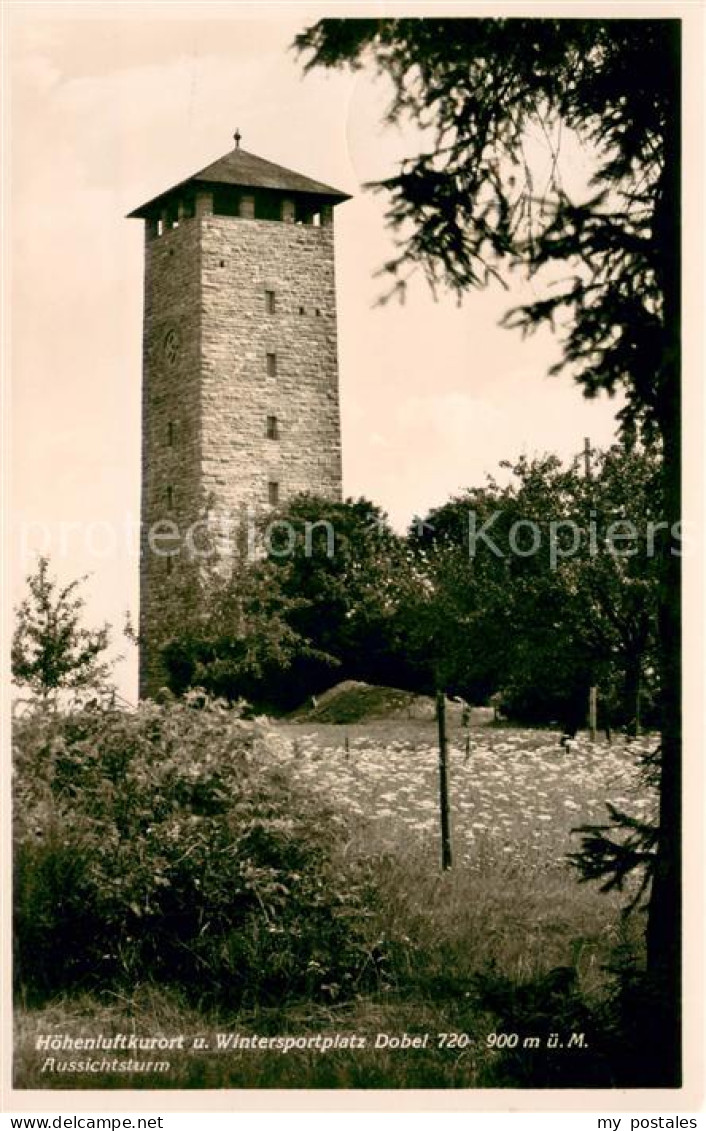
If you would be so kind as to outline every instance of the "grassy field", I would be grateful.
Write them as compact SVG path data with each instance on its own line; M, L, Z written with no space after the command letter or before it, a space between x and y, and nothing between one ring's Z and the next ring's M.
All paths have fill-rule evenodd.
M374 856L380 894L373 925L389 958L376 995L344 996L333 986L329 1004L296 1004L234 1016L198 1013L164 991L144 984L123 997L59 999L40 1010L17 1009L15 1085L26 1088L417 1087L574 1086L611 1083L611 1049L591 1027L607 985L606 966L623 947L639 948L640 916L625 925L620 914L625 898L579 883L565 856L580 845L572 828L605 818L605 801L643 817L655 802L640 781L637 762L652 740L591 744L582 736L566 751L552 732L487 726L473 729L470 754L459 726L451 728L450 770L454 869L440 872L437 757L434 722L400 720L344 726L304 723L278 724L266 755L295 765L297 778L328 805L339 807L352 821L346 852ZM38 1035L92 1036L117 1034L184 1036L184 1047L165 1054L132 1054L170 1061L166 1073L69 1073L43 1068L52 1056L58 1062L85 1059L86 1053L38 1050ZM366 1042L365 1048L218 1049L218 1033L246 1036L355 1037ZM427 1042L422 1048L391 1049L384 1036L406 1034ZM566 1048L572 1032L582 1032L592 1049ZM546 1046L554 1032L563 1048ZM439 1033L458 1035L440 1045ZM198 1035L208 1047L192 1048Z
M470 751L466 753L465 732L457 725L450 728L449 762L453 836L457 861L463 868L483 871L491 860L508 862L541 875L556 871L566 876L565 855L577 846L572 828L604 819L606 801L642 817L648 814L655 800L647 795L638 775L638 756L652 744L648 738L629 744L600 740L593 744L581 735L568 750L560 745L556 733L540 730L482 727L472 729ZM361 819L364 844L404 854L423 853L431 862L440 857L438 807L438 759L435 724L431 722L372 722L344 727L328 725L283 725L278 728L289 755L299 759L299 775L312 789Z

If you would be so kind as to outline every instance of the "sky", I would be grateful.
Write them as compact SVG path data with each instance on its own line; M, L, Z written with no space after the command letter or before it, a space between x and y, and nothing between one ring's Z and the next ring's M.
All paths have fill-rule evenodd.
M230 150L235 127L241 130L243 148L351 193L353 199L336 209L336 265L345 495L366 496L384 508L397 528L466 487L482 484L504 459L552 451L568 459L582 449L586 435L598 447L608 446L614 436L616 401L586 401L570 378L546 375L559 354L557 341L544 331L528 339L497 325L506 309L531 294L519 283L468 293L460 305L452 294L433 297L422 278L412 280L405 305L376 303L385 286L376 273L394 250L384 219L385 199L362 189L365 183L395 171L398 161L421 143L418 135L380 124L389 91L367 71L303 74L302 64L289 45L308 19L282 7L255 18L234 10L170 6L160 9L87 5L16 7L11 14L8 40L10 104L6 134L10 190L10 552L14 602L20 599L39 552L48 552L54 571L63 582L85 575L86 622L112 624L118 650L126 655L115 674L122 694L135 700L136 652L121 636L126 610L137 616L143 239L142 222L124 218L133 208ZM587 156L567 146L568 177L585 178Z

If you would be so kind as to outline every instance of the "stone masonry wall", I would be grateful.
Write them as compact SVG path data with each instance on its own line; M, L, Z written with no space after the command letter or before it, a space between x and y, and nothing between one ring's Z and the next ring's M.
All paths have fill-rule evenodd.
M236 515L245 506L260 510L268 505L268 483L278 483L281 501L306 490L334 499L341 498L341 455L337 360L333 228L212 216L202 221L201 255L203 296L202 333L202 479L205 491L214 499L216 512ZM276 418L278 439L267 437L267 416ZM274 312L268 312L267 292L274 294Z
M142 521L140 572L140 696L156 691L163 681L156 657L156 643L168 626L168 617L175 607L175 595L184 580L185 564L181 539L169 539L169 522L183 532L198 515L201 504L200 345L201 304L200 297L200 242L198 224L193 219L165 232L160 238L147 238L145 250L145 298L143 352ZM159 551L180 550L169 560Z
M211 517L242 520L245 507L260 514L268 508L270 484L277 484L281 501L306 490L335 500L341 497L341 452L337 360L333 227L206 215L189 219L146 241L143 370L143 440L140 695L153 694L164 681L157 658L157 644L178 613L178 604L190 567L183 534L208 509ZM155 536L155 523L173 521L181 534L177 541ZM153 546L178 549L170 561L151 550L147 537L151 529ZM267 438L267 417L277 418L277 438ZM269 311L267 291L274 294L274 311Z

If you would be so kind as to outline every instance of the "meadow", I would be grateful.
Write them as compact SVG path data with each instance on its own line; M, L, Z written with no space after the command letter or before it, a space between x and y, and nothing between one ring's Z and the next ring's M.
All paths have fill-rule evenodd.
M364 863L374 877L375 896L355 922L365 928L369 970L358 969L354 984L337 975L320 979L316 995L226 1007L192 1004L180 993L145 976L118 990L62 993L43 1003L21 1002L16 1012L15 1086L48 1088L437 1087L551 1087L631 1085L635 1064L618 1064L625 1034L614 1027L620 963L640 964L644 922L639 911L626 920L622 915L629 893L601 893L594 884L580 883L566 856L579 848L578 826L603 822L608 802L639 817L648 817L655 803L640 774L640 760L654 745L654 739L590 743L584 734L565 750L554 732L489 726L472 728L470 752L460 727L451 730L449 757L454 863L450 871L441 872L438 803L438 760L433 723L388 721L348 726L283 723L257 729L251 758L282 770L293 791L292 806L307 796L314 812L332 814L344 861ZM185 1034L186 1047L168 1055L170 1070L162 1075L133 1073L92 1075L41 1070L48 1054L35 1046L39 1034L91 1035L96 1033ZM223 1034L312 1037L354 1035L365 1040L365 1048L218 1049ZM428 1038L423 1048L393 1048L384 1036ZM195 1034L207 1043L196 1052L191 1045ZM317 966L316 946L307 963Z
M458 725L451 733L449 757L453 836L457 863L465 869L483 869L491 861L509 860L543 872L547 869L566 871L565 855L578 847L571 829L605 820L607 802L642 818L650 815L656 799L647 792L640 776L640 759L655 746L654 738L608 743L602 736L593 744L584 733L564 749L553 731L486 726L473 729L467 754L464 733ZM432 861L440 857L438 802L438 753L434 725L371 723L354 727L326 726L281 726L277 732L281 739L280 757L295 762L295 776L312 792L360 819L365 842L393 852L425 854Z

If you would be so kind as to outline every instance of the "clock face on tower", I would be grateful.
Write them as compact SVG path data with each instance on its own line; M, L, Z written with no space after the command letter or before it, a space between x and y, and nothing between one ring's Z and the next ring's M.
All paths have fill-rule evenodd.
M181 342L179 331L175 328L170 328L167 332L164 338L163 347L164 354L167 361L172 366L176 361L180 352Z

